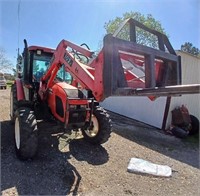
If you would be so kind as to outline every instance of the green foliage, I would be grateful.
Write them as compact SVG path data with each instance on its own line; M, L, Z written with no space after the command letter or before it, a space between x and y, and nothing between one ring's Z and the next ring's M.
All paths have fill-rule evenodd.
M195 56L200 56L200 50L198 48L194 47L192 43L188 42L185 42L185 44L181 45L181 51L183 51L191 54Z
M146 16L138 12L127 12L121 17L117 17L113 20L109 20L106 24L105 22L104 28L105 28L107 33L109 33L113 34L119 27L121 23L125 20L129 18L132 18L138 21L146 26L150 28L158 31L164 34L166 34L166 33L160 22L155 19L151 14L149 14ZM158 48L158 41L156 36L139 28L136 28L136 42L140 44L146 45L154 48ZM127 25L120 33L117 37L122 38L120 39L130 40L129 31L129 26Z
M11 87L14 82L13 80L7 80L6 84L7 84L8 87Z

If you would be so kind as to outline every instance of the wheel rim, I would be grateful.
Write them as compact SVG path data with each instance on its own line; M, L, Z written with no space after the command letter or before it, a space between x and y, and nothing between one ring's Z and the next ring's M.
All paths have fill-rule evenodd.
M18 116L15 120L15 141L17 149L21 148L20 147L20 132L19 121Z
M92 114L91 123L92 125L88 128L90 129L85 130L85 133L88 134L86 135L90 137L94 137L98 134L99 130L99 124L97 118L93 115Z

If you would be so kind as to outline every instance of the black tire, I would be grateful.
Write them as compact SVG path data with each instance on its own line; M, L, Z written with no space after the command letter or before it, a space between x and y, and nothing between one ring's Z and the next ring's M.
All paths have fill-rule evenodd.
M11 86L10 101L10 112L11 124L14 124L15 120L15 111L16 111L18 107L17 96L16 84L14 84Z
M188 136L188 131L185 130L179 127L173 127L171 130L172 134L176 137L184 139L185 138Z
M6 89L7 89L7 86L3 87Z
M85 140L93 144L101 144L107 142L111 134L111 120L109 116L105 110L101 107L99 106L95 106L93 112L92 118L92 122L90 127L84 130L82 130L83 135Z
M15 117L15 147L17 156L20 160L24 160L31 159L36 155L38 146L38 132L36 119L34 113L30 108L24 107L20 107L20 108L16 110Z
M189 130L189 135L192 135L200 133L199 132L199 121L195 116L191 115L190 114L191 123L191 127L192 125L190 132Z

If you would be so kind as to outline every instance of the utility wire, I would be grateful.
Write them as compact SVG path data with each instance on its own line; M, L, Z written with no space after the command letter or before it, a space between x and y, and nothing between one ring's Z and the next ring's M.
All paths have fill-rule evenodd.
M20 32L20 12L21 0L19 0L18 3L18 56L19 54L19 46Z

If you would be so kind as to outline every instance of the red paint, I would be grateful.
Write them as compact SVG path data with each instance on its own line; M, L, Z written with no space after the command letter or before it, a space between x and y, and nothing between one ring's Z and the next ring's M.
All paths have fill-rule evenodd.
M26 99L25 98L25 97L22 83L20 79L16 79L15 83L16 81L17 93L17 99L18 101Z
M48 48L39 46L32 46L28 47L28 50L31 51L41 50L41 51L49 53L54 53L55 51L55 49Z

